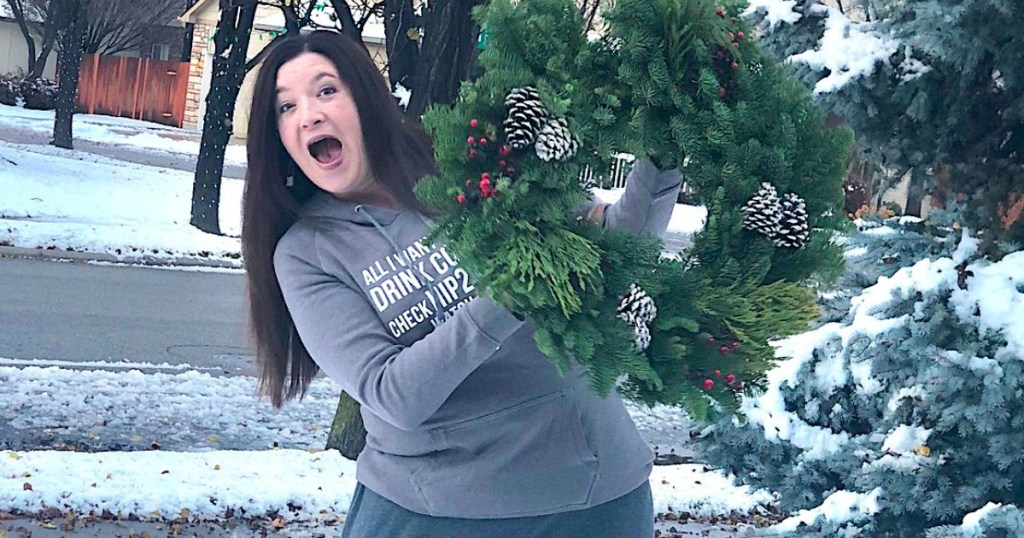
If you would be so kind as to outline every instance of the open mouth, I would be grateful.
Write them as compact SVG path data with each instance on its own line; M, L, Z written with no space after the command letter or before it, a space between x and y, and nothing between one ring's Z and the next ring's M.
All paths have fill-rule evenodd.
M308 145L308 149L311 156L320 163L325 165L335 163L341 159L342 153L342 143L337 138L331 137L326 137L321 139L316 140Z

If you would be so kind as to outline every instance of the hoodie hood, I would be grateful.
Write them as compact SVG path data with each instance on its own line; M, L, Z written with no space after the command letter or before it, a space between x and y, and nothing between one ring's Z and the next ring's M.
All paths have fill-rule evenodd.
M381 226L389 226L401 215L408 210L404 208L400 209L393 209L367 204L362 204L339 198L323 191L319 191L301 207L299 218L330 218L367 226L374 226L374 221Z

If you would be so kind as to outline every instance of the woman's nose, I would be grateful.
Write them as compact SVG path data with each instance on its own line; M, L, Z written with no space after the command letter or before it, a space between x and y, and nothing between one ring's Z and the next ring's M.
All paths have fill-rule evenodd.
M302 127L307 128L314 127L320 124L324 121L324 115L314 106L303 107L302 120Z

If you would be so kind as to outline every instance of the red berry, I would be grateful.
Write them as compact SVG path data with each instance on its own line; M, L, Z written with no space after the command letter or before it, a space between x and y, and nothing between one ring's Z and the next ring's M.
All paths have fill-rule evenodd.
M739 65L737 62L732 62L730 66L732 70L734 70L738 69Z
M716 369L714 372L714 375L717 377L721 377L721 371Z
M725 378L727 383L730 384L735 383L736 379L735 375L731 374L727 374L726 378Z
M740 343L738 341L734 341L733 343L732 341L731 347L735 349L740 347Z
M457 197L457 199L460 204L464 204L466 200L466 198L464 194L459 194Z
M474 118L470 120L470 127L475 128L477 128L479 124L478 120Z
M482 138L478 141L481 146L485 146L486 145L488 141L487 138Z
M481 180L490 182L490 177L489 173L485 172L481 174Z
M723 87L719 87L718 91L718 95L720 98L724 98L726 94L726 89Z
M720 7L715 10L716 15L720 17L724 17L725 13L723 8Z
M714 383L712 379L708 379L704 380L703 385L704 390L710 390L714 387Z
M714 344L716 341L717 340L713 337L709 337L707 340L708 343L710 344Z
M474 137L471 136L467 138L467 144L469 145L473 145L477 142L476 141Z
M730 352L730 348L727 346L722 346L720 347L720 351L722 354L726 354Z
M501 160L497 163L500 168L504 168L508 165L507 164L505 160Z
M499 155L503 157L508 156L511 152L511 148L507 145L502 145L499 149Z
M740 40L744 39L745 35L743 31L740 31L736 33L736 38Z
M516 172L515 168L511 166L509 166L506 170L506 174L511 177L515 176Z

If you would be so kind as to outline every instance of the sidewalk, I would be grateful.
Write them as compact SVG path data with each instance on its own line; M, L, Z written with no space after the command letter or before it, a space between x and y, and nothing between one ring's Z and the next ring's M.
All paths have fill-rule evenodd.
M73 146L77 150L133 163L188 172L195 172L197 155L154 151L131 146L76 139ZM7 125L0 129L0 141L31 145L49 145L51 134L27 128ZM225 163L224 177L242 179L245 175L244 167ZM182 131L174 136L175 138L193 139L198 142L200 138L200 132Z

